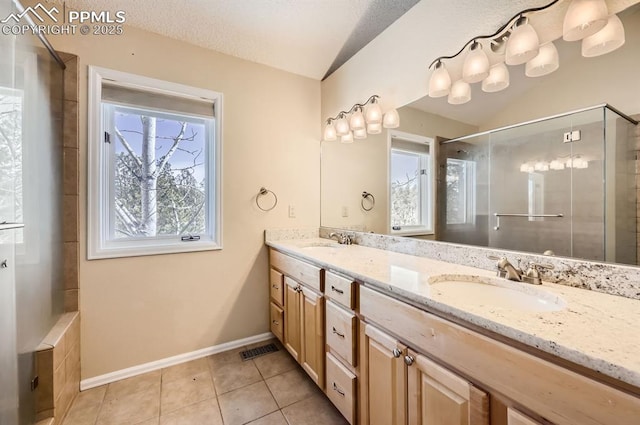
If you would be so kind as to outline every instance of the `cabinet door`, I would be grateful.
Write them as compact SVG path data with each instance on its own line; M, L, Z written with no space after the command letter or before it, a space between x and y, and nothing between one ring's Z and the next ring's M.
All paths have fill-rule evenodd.
M303 286L302 287L301 297L302 320L302 342L300 362L302 366L309 375L320 388L324 388L324 363L325 359L324 340L324 298L319 294Z
M282 342L283 342L284 318L284 311L278 305L273 302L270 302L270 329L276 338Z
M284 346L295 359L296 361L300 362L301 336L300 293L300 285L295 281L285 276L284 280L285 284L284 315Z
M526 416L518 411L513 409L510 406L507 410L507 425L541 425L541 423L534 420Z
M489 399L487 394L472 385L464 379L427 358L409 350L409 354L404 361L408 366L408 416L410 425L489 425Z
M406 367L403 363L407 348L393 338L368 324L361 327L361 416L363 425L404 425L406 421L406 388L407 382Z

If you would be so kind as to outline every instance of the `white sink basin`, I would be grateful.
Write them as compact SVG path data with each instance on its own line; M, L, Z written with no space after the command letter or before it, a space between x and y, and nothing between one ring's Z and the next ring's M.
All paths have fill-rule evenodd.
M566 302L560 297L531 284L509 281L504 279L467 275L441 275L430 278L430 294L434 299L469 305L485 306L489 308L499 308L535 312L545 312L562 310L566 308Z

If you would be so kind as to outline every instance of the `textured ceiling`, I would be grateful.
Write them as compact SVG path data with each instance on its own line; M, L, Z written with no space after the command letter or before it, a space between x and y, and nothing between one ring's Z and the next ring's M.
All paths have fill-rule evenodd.
M134 0L66 0L67 7L85 10L122 10L126 12L126 24L241 58L316 79L322 79L337 68L414 5L419 0Z

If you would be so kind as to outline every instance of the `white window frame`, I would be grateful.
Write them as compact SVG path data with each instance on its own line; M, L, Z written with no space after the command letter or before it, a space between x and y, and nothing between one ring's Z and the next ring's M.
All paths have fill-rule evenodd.
M402 236L425 236L434 234L435 210L435 195L436 189L435 172L436 168L435 155L435 142L432 138L394 130L387 131L388 137L387 143L388 149L388 189L388 217L387 222L388 230L388 234ZM420 188L427 191L426 195L421 192L421 197L423 220L427 221L426 225L412 226L404 226L399 230L393 230L394 225L391 223L392 211L391 192L392 180L392 150L404 151L412 153L420 153L424 154L424 145L428 146L428 155L426 183ZM405 142L416 144L416 150L412 151L408 149L394 148L393 143L394 139Z
M87 254L88 260L99 259L216 250L222 249L222 109L223 95L217 92L89 65L88 112L88 196L87 219L88 231ZM200 236L200 240L187 242L182 241L180 236L160 236L152 238L133 238L115 241L110 234L111 194L112 187L110 161L105 156L110 155L111 145L104 142L104 132L102 108L101 109L103 81L115 82L120 86L149 92L194 99L205 99L213 102L215 125L210 135L214 140L207 140L208 148L213 143L213 149L207 148L207 215L209 234Z

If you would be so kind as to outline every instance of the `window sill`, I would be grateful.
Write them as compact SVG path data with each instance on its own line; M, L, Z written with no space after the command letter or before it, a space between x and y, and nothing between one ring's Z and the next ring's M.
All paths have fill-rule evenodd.
M147 246L110 247L106 248L89 247L87 255L87 260L94 260L133 257L162 255L194 252L222 250L222 246L212 241L199 241L197 242L183 242L179 244L172 243L164 245L160 244Z

